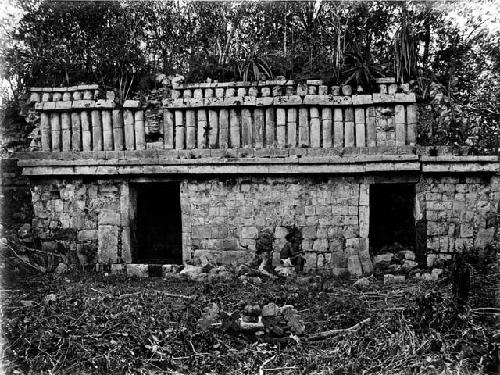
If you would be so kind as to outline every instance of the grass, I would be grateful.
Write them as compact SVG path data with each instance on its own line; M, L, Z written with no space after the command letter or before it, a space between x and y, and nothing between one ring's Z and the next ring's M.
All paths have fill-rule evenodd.
M378 280L362 290L352 286L352 281L325 276L298 280L281 279L256 285L238 280L202 284L174 277L163 279L128 279L116 276L74 273L62 276L40 275L11 283L3 292L2 330L4 343L2 350L3 368L6 374L223 374L475 374L493 372L497 364L492 315L474 313L474 307L487 303L484 298L471 300L471 306L461 309L453 304L449 282L433 283L415 281L397 285L384 285ZM251 303L263 304L273 302L278 305L293 304L306 325L305 334L293 339L224 330L219 325L203 331L198 324L205 308L214 302L225 311L234 312ZM326 330L350 327L367 318L372 319L358 331L341 333L320 341L309 341L307 336ZM185 299L174 295L193 296Z

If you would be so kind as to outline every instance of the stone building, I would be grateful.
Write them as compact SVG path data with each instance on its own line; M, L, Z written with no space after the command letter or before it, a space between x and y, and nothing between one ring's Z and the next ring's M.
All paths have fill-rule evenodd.
M467 150L453 151L444 147L427 148L416 145L417 112L414 93L390 79L381 79L379 93L353 95L349 86L327 87L320 81L274 81L188 84L174 86L166 98L115 103L113 92L102 92L94 85L59 88L32 88L30 100L40 120L32 136L32 152L18 154L18 165L29 179L34 213L32 228L42 250L65 253L70 263L107 265L114 271L153 268L163 264L199 264L207 260L219 264L252 263L263 233L273 233L272 255L276 265L289 228L300 229L307 270L331 269L336 273L367 274L372 272L374 255L402 247L414 251L422 266L437 256L450 257L452 253L491 244L497 235L496 222L500 193L497 156L467 155Z

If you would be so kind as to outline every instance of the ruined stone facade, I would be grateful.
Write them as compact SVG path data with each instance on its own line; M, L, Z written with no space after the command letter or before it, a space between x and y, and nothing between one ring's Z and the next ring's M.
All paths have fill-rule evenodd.
M330 269L338 273L349 270L353 274L371 273L373 269L371 260L369 242L370 208L370 184L395 182L389 178L325 176L307 177L255 177L181 179L176 181L179 185L182 216L182 255L185 263L200 264L206 260L219 264L251 263L255 256L256 242L263 230L271 230L274 236L273 251L274 264L278 264L279 254L289 227L296 226L302 231L307 270ZM67 254L69 263L86 264L134 263L134 250L131 246L131 225L133 205L130 196L130 181L126 179L58 179L39 181L32 184L32 196L35 215L33 228L43 250ZM496 232L496 214L500 193L499 177L424 177L418 179L414 176L408 179L415 182L417 191L415 219L426 222L427 253L441 253L444 258L450 257L450 252L483 247L493 242Z
M425 177L417 186L417 197L422 217L426 219L427 231L427 248L443 253L450 252L459 252L473 248L483 248L489 244L493 243L496 234L497 226L498 205L500 200L500 178L496 176L477 176L450 175L441 177Z
M343 95L315 80L304 86L285 81L258 84L202 84L178 88L163 102L163 123L156 116L152 127L145 119L141 103L132 100L120 108L111 100L96 100L93 86L84 87L84 99L73 93L73 101L45 101L36 89L32 99L41 113L40 136L34 146L45 149L19 155L19 165L30 179L34 217L32 225L34 235L43 250L66 254L68 263L85 265L106 264L120 270L124 264L146 263L139 245L143 221L150 215L158 215L147 225L155 225L155 221L179 220L179 263L201 264L207 261L219 264L251 263L255 257L256 243L263 233L273 233L273 263L279 264L279 252L291 227L300 228L307 270L331 270L335 273L368 274L373 271L374 250L370 244L373 203L372 185L404 184L412 190L409 218L415 227L411 246L421 263L474 247L483 247L494 242L498 232L497 226L500 189L496 156L453 155L445 149L433 150L415 146L416 111L413 94L388 90L382 82L379 95ZM165 183L169 194L147 197L140 186ZM156 212L154 202L178 201L180 212ZM151 242L153 246L176 239L159 233ZM157 250L153 249L150 263L157 263ZM148 231L146 238L163 230ZM60 96L71 99L70 90Z

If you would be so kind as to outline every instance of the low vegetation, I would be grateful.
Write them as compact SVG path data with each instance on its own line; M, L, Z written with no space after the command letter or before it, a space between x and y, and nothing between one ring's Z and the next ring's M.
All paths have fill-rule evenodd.
M374 278L355 287L351 280L322 275L290 279L238 278L223 282L199 283L176 276L152 279L138 279L92 273L56 275L46 274L11 283L3 292L4 371L8 374L71 374L137 373L214 374L228 373L235 374L467 374L493 373L498 365L498 331L495 337L495 318L500 311L495 304L495 288L498 272L493 257L487 262L477 262L473 266L470 304L457 306L453 297L451 280L444 278L438 283L413 280L404 284L385 285ZM239 316L261 308L271 302L277 306L292 305L300 322L304 324L303 332L288 329L281 323L259 330L243 330L235 322Z

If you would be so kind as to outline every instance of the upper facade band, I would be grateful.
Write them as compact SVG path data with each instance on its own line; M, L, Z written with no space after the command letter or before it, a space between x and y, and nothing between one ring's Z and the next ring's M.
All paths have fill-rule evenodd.
M114 151L160 149L193 150L198 149L263 148L330 148L377 147L415 145L417 113L414 93L409 92L408 84L396 85L393 78L378 79L379 93L364 95L361 91L354 95L350 86L325 86L321 80L309 80L304 83L284 80L249 82L207 83L174 85L161 101L125 100L121 106L115 99L115 93L108 91L104 93L95 85L84 85L65 88L32 88L29 100L40 115L39 133L35 132L32 150L59 152L68 151Z

